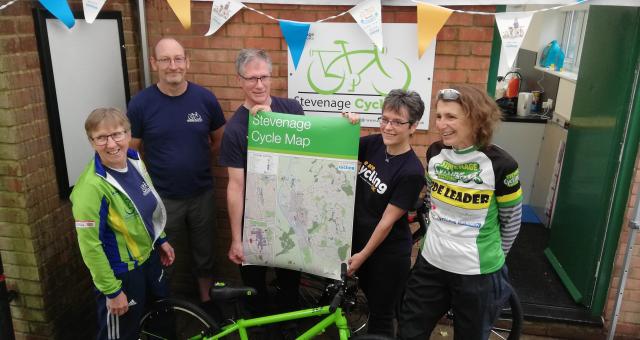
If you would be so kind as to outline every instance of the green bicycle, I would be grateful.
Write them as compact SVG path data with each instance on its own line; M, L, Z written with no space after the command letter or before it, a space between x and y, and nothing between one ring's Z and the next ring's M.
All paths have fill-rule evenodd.
M149 340L169 339L210 340L220 339L233 335L242 340L249 339L248 329L291 321L319 317L323 318L298 336L297 339L310 339L322 333L329 327L333 325L337 328L339 339L344 340L349 339L352 335L346 314L356 302L357 296L357 283L346 275L347 265L342 263L342 278L334 284L327 286L327 291L334 295L329 305L255 318L230 320L224 324L216 320L200 308L189 302L183 300L171 298L157 301L151 309L141 318L141 328L140 339ZM246 287L213 286L210 292L213 301L233 301L245 296L256 295L255 289ZM379 336L360 335L357 339L387 339Z
M307 70L307 79L310 86L317 94L330 95L340 91L347 81L348 92L354 92L366 75L372 75L364 73L375 65L380 75L384 77L382 84L377 84L372 81L371 86L378 95L385 96L391 89L400 88L407 90L411 82L411 72L407 63L400 59L390 60L382 59L381 54L387 53L385 48L380 53L375 45L370 49L364 49L348 51L346 46L349 42L342 40L337 40L333 42L339 46L339 50L311 50L311 57L317 55L319 60L312 61ZM328 55L332 56L338 53L332 60L326 61ZM364 65L358 69L355 65Z

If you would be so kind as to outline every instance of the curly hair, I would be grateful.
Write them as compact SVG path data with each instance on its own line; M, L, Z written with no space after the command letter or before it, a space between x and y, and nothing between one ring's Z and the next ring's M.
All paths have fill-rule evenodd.
M439 101L454 101L460 104L467 117L469 118L473 131L473 137L476 147L483 148L490 145L494 130L501 120L502 113L500 109L492 98L487 95L486 92L476 87L468 85L456 85L450 87L460 93L457 99L453 100L448 100L439 95L437 97L436 106Z

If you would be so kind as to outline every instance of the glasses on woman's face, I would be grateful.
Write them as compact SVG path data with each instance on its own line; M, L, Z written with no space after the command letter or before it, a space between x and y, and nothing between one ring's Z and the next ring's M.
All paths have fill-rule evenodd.
M379 122L381 127L383 127L389 125L394 128L397 128L403 125L413 123L410 121L404 121L394 120L390 120L381 116L381 117L378 118L378 122Z
M460 92L454 89L441 89L438 93L438 99L441 99L447 101L454 101L459 100L460 96L461 96Z
M98 146L103 146L107 144L108 143L108 139L110 138L115 142L119 142L123 140L124 140L125 136L126 136L127 130L122 130L124 131L118 131L108 135L102 135L95 137L91 138L95 145Z

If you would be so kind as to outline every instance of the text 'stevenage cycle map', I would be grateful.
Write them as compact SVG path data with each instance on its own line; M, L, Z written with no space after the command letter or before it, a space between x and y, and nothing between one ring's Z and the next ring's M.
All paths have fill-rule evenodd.
M263 112L249 118L248 151L243 239L245 264L272 266L298 270L334 279L340 279L340 264L347 261L351 253L352 230L359 134L359 125L353 125L346 119L309 116L302 116Z

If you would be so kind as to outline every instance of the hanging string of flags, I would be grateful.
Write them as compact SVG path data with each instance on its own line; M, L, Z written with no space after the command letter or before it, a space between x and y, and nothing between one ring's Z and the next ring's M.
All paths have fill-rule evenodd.
M420 58L431 44L452 13L460 13L476 15L494 15L509 66L513 63L535 13L549 11L585 3L590 0L578 0L574 3L565 4L537 10L521 12L504 12L498 13L456 10L443 7L416 0L412 0L417 6L418 54ZM204 35L209 36L213 35L232 17L243 8L253 11L279 23L284 38L290 51L295 69L303 52L311 23L279 19L257 9L247 6L238 0L212 0L210 28ZM329 21L349 13L377 48L383 49L382 18L382 11L381 0L364 0L345 12L315 21L320 22ZM41 4L69 28L73 27L75 20L66 0L38 0ZM191 0L166 0L185 30L191 28ZM100 12L106 0L83 0L83 8L86 22L92 23ZM1 10L18 0L13 0L0 7Z

